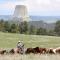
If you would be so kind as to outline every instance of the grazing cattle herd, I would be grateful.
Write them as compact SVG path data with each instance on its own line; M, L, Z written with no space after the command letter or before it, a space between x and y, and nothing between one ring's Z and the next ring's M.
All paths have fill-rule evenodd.
M44 48L37 47L33 48L28 48L24 49L24 53L21 53L21 49L15 48L7 50L3 49L0 49L0 53L1 55L8 54L30 54L31 53L36 54L40 53L38 54L60 54L60 47L56 48Z

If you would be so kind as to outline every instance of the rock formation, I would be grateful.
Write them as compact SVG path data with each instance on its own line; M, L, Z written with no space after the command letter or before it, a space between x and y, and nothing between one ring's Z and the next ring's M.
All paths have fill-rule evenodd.
M15 18L19 19L21 21L28 21L29 18L27 8L25 5L16 5L15 10L13 16Z

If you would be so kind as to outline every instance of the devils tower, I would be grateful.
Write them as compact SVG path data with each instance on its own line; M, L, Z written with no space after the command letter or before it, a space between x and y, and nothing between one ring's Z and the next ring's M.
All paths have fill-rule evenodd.
M28 14L27 7L24 5L16 5L15 10L13 16L15 18L17 18L21 21L28 21Z

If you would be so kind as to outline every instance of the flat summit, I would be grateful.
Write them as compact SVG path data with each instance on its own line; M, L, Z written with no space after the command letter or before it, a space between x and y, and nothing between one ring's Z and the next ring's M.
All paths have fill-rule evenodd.
M28 17L28 11L26 6L24 5L16 5L15 10L13 16L15 18L19 18L20 21L26 21Z

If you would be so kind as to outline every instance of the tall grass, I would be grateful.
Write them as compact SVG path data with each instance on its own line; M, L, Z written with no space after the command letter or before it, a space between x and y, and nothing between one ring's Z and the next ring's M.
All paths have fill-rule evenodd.
M60 55L38 55L40 54L36 55L31 54L29 55L6 55L0 56L0 60L60 60Z

